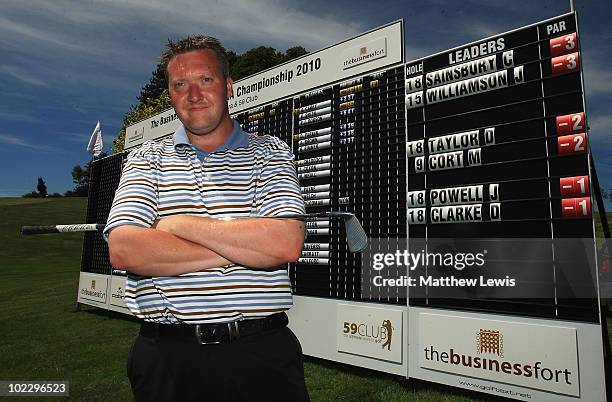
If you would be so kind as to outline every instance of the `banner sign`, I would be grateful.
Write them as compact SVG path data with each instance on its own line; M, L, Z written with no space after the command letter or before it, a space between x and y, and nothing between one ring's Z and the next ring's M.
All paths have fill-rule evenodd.
M580 396L576 328L528 324L509 321L479 319L436 314L420 313L419 318L419 363L420 367L473 378L477 378L578 397Z
M338 351L402 364L403 323L403 311L386 308L374 308L344 304L339 304L337 308L337 343Z

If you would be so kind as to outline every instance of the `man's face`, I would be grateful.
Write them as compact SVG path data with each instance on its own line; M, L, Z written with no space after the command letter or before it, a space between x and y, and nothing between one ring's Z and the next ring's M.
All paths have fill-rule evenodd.
M224 77L219 61L214 51L206 49L193 51L178 55L172 58L167 67L168 74L169 92L176 113L188 132L195 135L204 135L213 132L225 118L229 118L227 100L232 93L232 79Z

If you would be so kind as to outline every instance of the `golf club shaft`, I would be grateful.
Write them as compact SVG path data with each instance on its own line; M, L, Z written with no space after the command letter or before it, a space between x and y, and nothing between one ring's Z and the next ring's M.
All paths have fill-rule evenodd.
M342 219L345 224L347 243L351 252L357 252L363 250L367 244L367 235L356 217L352 213L344 211L331 211L329 212L311 213L297 214L299 213L277 215L271 216L255 215L240 217L227 217L219 218L225 220L251 218L282 219L293 219L305 221L311 221L323 218L332 219ZM105 224L92 224L53 225L45 226L23 226L20 232L24 235L73 232L96 231L102 231Z
M21 231L22 235L45 234L59 233L80 232L99 231L103 230L105 224L95 223L89 224L77 224L55 225L44 225L22 226ZM329 217L345 216L349 217L353 215L347 212L321 212L323 213L295 214L285 214L277 216L269 216L257 215L253 216L221 218L222 219L251 218L287 219L308 220L312 220Z

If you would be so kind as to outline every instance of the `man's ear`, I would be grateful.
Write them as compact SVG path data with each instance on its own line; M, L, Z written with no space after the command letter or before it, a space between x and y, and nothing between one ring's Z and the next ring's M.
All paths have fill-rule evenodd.
M231 77L227 77L226 79L227 93L227 99L230 99L232 96L233 98L233 81Z

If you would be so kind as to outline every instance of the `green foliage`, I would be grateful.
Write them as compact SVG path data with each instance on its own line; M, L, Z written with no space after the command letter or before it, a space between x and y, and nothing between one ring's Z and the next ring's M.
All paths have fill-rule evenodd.
M63 195L66 197L87 197L89 188L90 178L90 173L91 165L92 161L90 161L83 167L76 165L74 166L71 173L75 186L72 191L68 191ZM108 155L103 152L95 159L99 159Z
M308 53L304 47L300 46L294 46L296 47L289 48L281 58L283 59L279 63L283 63L294 59L302 56L308 54Z
M261 46L250 50L239 56L233 66L231 66L230 73L234 80L238 80L269 68L278 64L280 58L278 53L273 47L267 47Z
M161 64L158 64L156 68L152 73L152 76L149 81L142 89L139 96L137 98L140 105L145 104L148 99L156 99L167 89L168 85L164 70Z
M238 59L238 55L233 51L227 51L227 57L230 70L231 71L232 66L235 65L235 64Z
M172 107L171 101L167 89L164 89L158 97L154 98L146 98L144 102L135 107L132 105L124 117L124 126L117 137L113 142L112 153L115 154L123 151L125 139L126 127L148 118Z
M70 195L66 194L64 196L87 196L88 192L90 177L90 172L91 162L88 162L84 168L79 165L75 165L72 170L73 183L75 184L74 190L72 191Z
M288 49L286 53L278 52L273 47L267 47L262 46L252 49L237 57L235 62L230 69L230 75L235 81L257 73L298 57L308 53L303 47L299 46Z
M0 293L4 302L0 306L0 324L2 330L0 378L17 380L69 380L70 398L49 398L38 396L26 398L0 397L0 400L20 401L133 401L125 369L127 353L138 328L138 323L127 319L111 319L100 310L86 307L81 312L75 313L83 233L70 233L22 237L19 233L21 225L42 225L85 221L87 198L53 198L21 199L0 198L4 218L0 225L0 264L2 271L0 278Z

